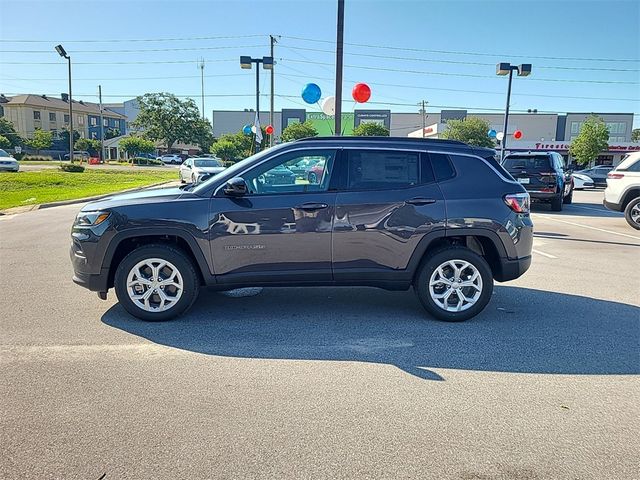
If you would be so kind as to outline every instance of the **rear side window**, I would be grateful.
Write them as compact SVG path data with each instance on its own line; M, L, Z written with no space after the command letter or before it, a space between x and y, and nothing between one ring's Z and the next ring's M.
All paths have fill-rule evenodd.
M630 165L626 168L626 171L635 172L640 172L640 159L634 163Z
M412 152L364 150L347 150L348 177L347 184L350 190L383 189L394 189L414 186L419 183L419 154Z
M434 153L429 153L429 156L435 177L436 181L441 181L449 179L455 176L455 171L453 166L450 160L448 155L444 154Z
M549 156L546 155L542 156L510 156L506 157L503 163L504 168L508 170L548 170L549 168L553 168Z

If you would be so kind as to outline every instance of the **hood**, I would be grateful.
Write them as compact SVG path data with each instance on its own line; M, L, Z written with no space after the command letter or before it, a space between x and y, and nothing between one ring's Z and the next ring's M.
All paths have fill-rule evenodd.
M87 211L107 209L125 205L164 202L174 200L184 196L192 196L191 192L187 192L177 187L168 187L164 188L158 188L142 190L120 194L115 194L89 203L82 208L82 211Z
M220 173L225 170L226 167L194 167L194 170L201 173L211 173L216 174Z

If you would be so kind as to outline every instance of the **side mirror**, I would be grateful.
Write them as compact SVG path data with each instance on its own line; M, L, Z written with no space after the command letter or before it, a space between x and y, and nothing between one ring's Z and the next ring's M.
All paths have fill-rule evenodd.
M231 196L245 196L248 192L248 187L244 179L240 177L234 177L229 180L226 185L224 191L225 194Z

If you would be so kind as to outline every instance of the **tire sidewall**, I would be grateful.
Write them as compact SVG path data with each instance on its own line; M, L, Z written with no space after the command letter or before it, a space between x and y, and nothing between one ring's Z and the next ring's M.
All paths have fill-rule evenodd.
M199 283L197 274L191 261L182 251L171 246L155 245L150 245L138 248L127 255L119 264L114 277L114 284L116 295L120 303L127 312L136 317L146 321L163 321L170 320L187 311L195 301L199 292ZM139 262L151 258L160 258L173 264L181 274L183 281L183 295L174 306L168 310L161 312L149 312L141 309L129 298L126 285L128 275L131 269Z
M453 247L438 251L428 257L421 267L414 288L420 301L429 314L440 320L450 322L460 322L473 317L481 312L486 306L491 298L493 287L493 276L490 267L484 258L467 248L463 247ZM429 290L429 283L431 276L437 267L448 260L462 259L472 264L480 273L483 285L482 294L474 306L462 312L448 312L439 307L432 299Z
M638 197L629 202L624 211L625 218L628 224L633 228L637 230L640 230L640 225L632 220L631 215L631 211L636 205L640 205L640 197Z

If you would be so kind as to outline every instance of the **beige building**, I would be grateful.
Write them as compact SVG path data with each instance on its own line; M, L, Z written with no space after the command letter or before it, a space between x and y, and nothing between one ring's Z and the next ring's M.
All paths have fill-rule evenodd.
M0 106L4 117L11 121L19 135L30 139L36 129L53 132L56 139L61 131L68 129L69 123L69 109L68 96L63 94L61 99L42 95L25 94L12 97L0 97ZM73 128L84 138L100 139L100 109L98 104L73 100ZM103 124L102 129L106 137L109 130L116 134L126 134L125 116L107 109L103 108Z

